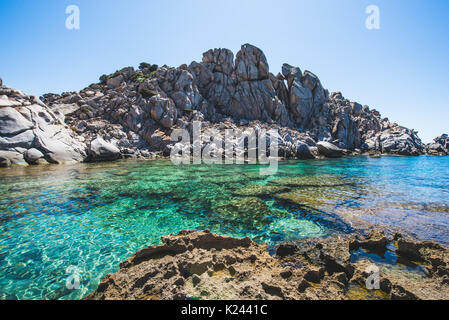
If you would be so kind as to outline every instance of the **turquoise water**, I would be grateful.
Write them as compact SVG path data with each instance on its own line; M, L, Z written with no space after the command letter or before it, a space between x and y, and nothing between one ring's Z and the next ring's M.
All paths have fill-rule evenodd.
M256 241L275 244L281 241L327 236L337 233L348 233L377 224L405 230L417 236L449 245L449 157L385 157L378 159L357 157L334 160L291 161L280 163L278 175L267 177L259 175L259 166L251 165L174 166L168 161L127 161L111 163L0 169L0 299L79 299L95 289L103 276L118 269L119 264L136 251L149 245L158 244L162 235L176 233L182 229L209 229L214 232L237 237L249 236ZM66 289L66 281L70 274L66 269L76 265L80 274L80 290Z

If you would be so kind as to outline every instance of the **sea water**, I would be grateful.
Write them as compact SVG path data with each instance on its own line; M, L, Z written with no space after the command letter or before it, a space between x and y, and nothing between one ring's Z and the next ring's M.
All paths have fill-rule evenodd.
M5 168L0 170L0 299L79 299L94 290L105 275L118 269L119 264L138 250L150 245L159 244L161 236L185 229L210 230L215 233L237 237L249 237L260 243L265 242L272 246L283 241L329 236L338 233L349 233L379 225L408 232L416 236L449 245L449 157L383 157L379 159L358 157L328 160L288 161L280 162L278 173L273 176L260 176L258 165L173 165L169 160L151 161L121 161L110 163ZM74 269L79 279L79 289L67 285L67 280L73 275Z

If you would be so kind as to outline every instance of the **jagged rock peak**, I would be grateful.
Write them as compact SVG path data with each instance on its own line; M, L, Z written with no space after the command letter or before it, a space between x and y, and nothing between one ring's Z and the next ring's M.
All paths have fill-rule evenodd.
M234 55L231 50L227 49L223 49L211 49L203 54L202 62L206 64L213 64L214 68L210 71L215 72L221 72L229 75L233 72L234 66Z
M235 68L237 76L244 80L250 81L259 80L264 80L269 78L269 66L266 58L263 52L258 48L254 46L249 44L245 44L237 54L235 64Z
M238 52L234 62L234 55L232 51L228 49L222 48L211 49L204 53L203 54L202 62L205 64L212 64L213 68L209 70L214 73L219 72L229 75L234 74L242 80L249 81L269 79L269 66L266 57L262 50L250 44L244 44Z

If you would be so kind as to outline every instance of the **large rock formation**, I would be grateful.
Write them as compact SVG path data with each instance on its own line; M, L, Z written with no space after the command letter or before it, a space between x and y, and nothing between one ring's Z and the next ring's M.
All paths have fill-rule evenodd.
M60 95L46 94L39 100L12 89L1 87L0 100L1 115L0 148L4 163L20 163L25 151L34 148L43 154L45 160L54 163L69 160L96 160L88 156L87 149L99 135L107 143L119 149L121 157L144 157L167 156L174 144L169 137L174 128L188 129L192 135L192 121L203 121L203 130L209 129L237 128L274 129L279 131L280 156L291 158L310 158L317 155L316 142L327 142L345 151L390 153L405 155L421 155L425 148L415 131L401 127L380 116L377 111L346 99L338 92L329 94L323 87L318 77L311 72L286 64L276 76L270 72L266 57L261 50L245 43L235 57L231 51L226 49L216 49L207 51L200 62L195 62L175 68L142 63L138 70L128 67L100 78L101 83L93 84L79 92L64 93ZM38 153L34 152L32 163L41 163L33 160ZM208 143L203 143L202 148L208 147Z
M212 106L217 114L210 119L219 121L220 117L228 116L237 120L261 120L265 122L275 122L287 127L289 123L288 110L276 94L276 90L270 78L268 62L262 51L246 43L238 53L234 62L233 53L226 49L219 49L211 50L205 53L201 64L191 63L190 68L195 77L199 79L198 86L202 95Z
M434 142L427 145L426 148L426 152L430 155L449 155L449 137L446 133L434 139Z
M367 236L334 237L326 239L319 239L279 244L274 257L268 254L266 245L259 245L247 238L239 239L215 235L207 231L182 231L177 235L170 235L162 238L163 245L149 247L139 251L120 265L120 270L104 277L97 289L84 299L103 300L158 300L191 299L220 300L226 299L265 300L293 299L298 300L397 299L449 299L449 255L448 249L432 242L423 242L404 237L398 234L388 239L381 230L375 230ZM390 255L398 255L400 263L410 266L417 262L426 267L427 273L419 276L409 268L389 265L385 268L379 263L379 290L367 290L366 285L373 263L366 259L355 260L352 253L360 249L367 250L372 254L386 252ZM396 252L390 251L386 246L397 245Z
M79 137L71 130L45 105L40 100L33 96L29 96L19 91L1 85L0 90L0 166L6 166L13 164L59 163L71 161L82 161L86 156L86 147L81 137Z

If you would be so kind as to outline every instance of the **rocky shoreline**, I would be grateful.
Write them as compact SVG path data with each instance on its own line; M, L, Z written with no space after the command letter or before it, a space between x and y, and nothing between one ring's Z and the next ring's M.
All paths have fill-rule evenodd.
M3 85L0 79L0 167L17 164L32 165L49 163L111 161L121 158L139 158L152 159L169 155L175 143L169 140L173 129L186 129L192 137L193 121L202 121L204 131L211 128L220 130L233 129L276 130L279 134L279 156L288 159L307 159L319 157L337 157L354 154L394 154L412 156L425 154L434 155L449 155L449 140L447 135L443 135L427 146L422 143L416 131L403 127L384 118L376 110L344 98L340 92L329 93L322 85L318 77L309 71L303 71L286 63L277 75L270 73L267 60L262 50L246 43L235 56L229 49L215 49L204 52L202 62L195 62L175 68L142 63L137 70L130 66L112 74L100 76L100 83L93 84L79 92L69 92L61 94L45 94L39 99ZM202 140L201 148L223 150L223 145L216 142ZM240 151L237 142L234 147L236 154L248 152L247 145Z
M405 300L425 299L434 300L449 299L449 249L433 242L417 240L398 233L387 236L379 229L374 229L367 236L359 235L335 236L324 239L313 239L284 243L277 246L275 254L270 255L265 244L259 245L248 238L238 239L216 235L207 231L182 231L177 235L170 235L162 238L163 245L153 246L139 251L120 265L120 270L104 277L97 290L86 296L86 300L152 300L195 299L218 300L230 299L259 300L344 300L400 299ZM368 258L371 253L383 257L395 255L395 263L372 262ZM367 288L376 267L378 272L377 288L375 277L372 291ZM358 259L356 253L367 252Z

